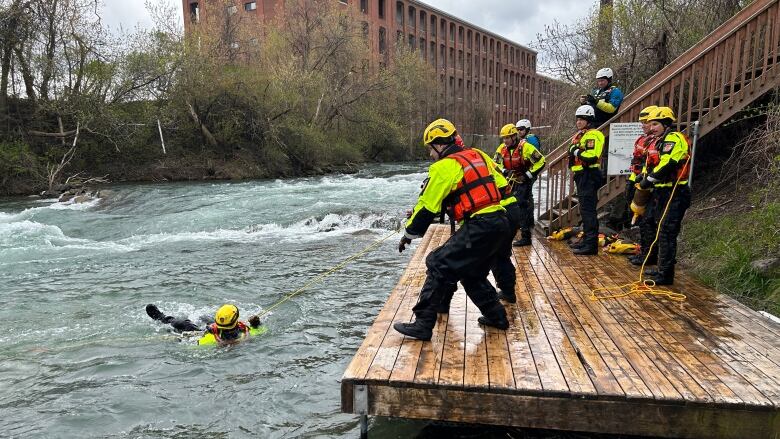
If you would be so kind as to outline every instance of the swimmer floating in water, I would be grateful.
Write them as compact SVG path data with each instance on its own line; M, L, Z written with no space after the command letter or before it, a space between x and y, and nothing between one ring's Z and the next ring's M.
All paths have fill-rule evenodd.
M262 325L258 316L254 315L250 317L248 323L239 320L239 310L235 305L225 304L218 309L215 315L214 322L209 322L205 329L200 327L188 319L178 319L171 316L167 316L153 304L147 304L146 313L153 319L170 325L176 332L204 331L203 335L198 341L198 345L225 345L237 343L251 336L263 334L267 329Z

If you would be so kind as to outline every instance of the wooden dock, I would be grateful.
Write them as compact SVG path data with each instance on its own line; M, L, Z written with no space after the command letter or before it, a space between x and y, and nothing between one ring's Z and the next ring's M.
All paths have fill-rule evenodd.
M623 285L636 279L638 271L622 256L603 255L575 258L564 243L535 238L531 247L514 248L518 303L506 306L511 326L506 332L477 325L479 311L461 290L454 297L449 315L440 315L430 343L407 338L392 329L392 322L412 320L412 310L425 277L425 256L449 238L449 227L433 225L418 245L410 263L370 329L342 379L342 410L348 413L507 426L680 438L780 439L780 325L728 297L705 288L683 272L678 272L673 290L687 294L685 303L658 297L631 296L626 298L591 301L588 296L593 288Z

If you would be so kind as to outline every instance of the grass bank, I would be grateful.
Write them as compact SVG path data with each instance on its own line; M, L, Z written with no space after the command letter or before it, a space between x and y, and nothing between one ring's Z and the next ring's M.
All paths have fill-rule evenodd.
M729 209L726 214L723 209L717 209L709 216L695 215L687 220L683 228L681 252L685 265L706 284L720 291L733 296L754 309L767 311L775 315L780 315L780 269L776 268L768 273L760 273L751 266L752 261L769 258L780 258L780 201L749 203L745 212L740 209Z

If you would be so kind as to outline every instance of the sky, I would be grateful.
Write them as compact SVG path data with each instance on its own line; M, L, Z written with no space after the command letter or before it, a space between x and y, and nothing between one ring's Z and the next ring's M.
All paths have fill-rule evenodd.
M595 2L578 0L550 0L546 1L530 0L425 0L423 2L525 46L532 46L537 34L543 32L545 26L557 20L568 25L585 16ZM138 25L146 27L151 26L151 19L144 5L144 0L104 0L104 19L111 28L117 28L121 25L126 29L131 29ZM181 0L151 0L157 2L165 2L181 9Z

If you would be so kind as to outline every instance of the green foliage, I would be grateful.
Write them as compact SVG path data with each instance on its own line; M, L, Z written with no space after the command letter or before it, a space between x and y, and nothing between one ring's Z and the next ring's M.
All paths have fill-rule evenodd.
M707 284L741 299L755 308L765 309L774 314L780 314L780 272L776 271L767 276L756 272L751 266L751 261L780 255L780 203L771 202L748 213L726 215L718 218L693 221L687 222L683 230L684 251L692 266L695 273Z
M18 184L32 185L37 189L41 187L41 182L42 169L39 158L34 154L26 143L18 142L10 142L0 141L0 194L6 194L15 192L11 186Z

